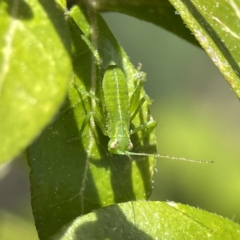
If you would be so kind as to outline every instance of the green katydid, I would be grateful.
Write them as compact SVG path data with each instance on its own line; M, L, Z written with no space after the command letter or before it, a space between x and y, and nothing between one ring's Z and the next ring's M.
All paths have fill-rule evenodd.
M175 159L179 160L203 163L210 163L213 161L205 161L188 159L180 157L165 156L158 154L152 154L131 152L133 145L130 139L130 135L139 131L146 130L142 137L148 135L156 126L156 122L152 120L130 131L130 125L131 121L135 116L140 106L144 101L144 99L140 99L140 95L145 79L145 75L143 72L139 72L138 79L139 77L139 82L131 97L129 97L128 85L125 77L121 69L116 65L109 65L105 71L102 83L102 87L103 97L101 98L103 102L101 106L105 109L96 110L96 112L88 114L83 123L81 129L81 134L84 129L91 116L93 116L95 121L101 130L103 134L109 137L108 149L110 153L124 155L152 156L162 158ZM93 98L93 96L89 94L89 96Z

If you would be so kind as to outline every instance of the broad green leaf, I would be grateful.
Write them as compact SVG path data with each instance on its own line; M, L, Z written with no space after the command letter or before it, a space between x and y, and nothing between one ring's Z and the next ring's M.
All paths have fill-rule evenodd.
M239 79L240 75L240 70L239 66L240 60L240 53L239 55L240 48L239 44L240 36L240 2L235 0L217 2L213 0L208 1L200 0L170 0L170 1L180 14L184 21L215 64L219 69L232 88L239 99L240 99L240 83Z
M78 240L82 239L87 240L112 239L116 240L129 239L140 239L144 240L159 239L190 239L201 240L206 239L213 240L221 240L240 239L240 226L237 224L220 216L198 209L184 205L171 202L153 202L139 201L137 202L131 202L114 205L99 210L76 219L62 230L53 240Z
M61 110L52 123L31 147L28 154L31 171L30 177L31 183L32 206L37 228L41 239L47 239L68 223L80 215L88 213L95 209L115 203L139 199L147 199L150 195L152 189L154 165L154 159L145 157L111 155L107 148L109 138L103 135L93 119L88 122L82 134L80 134L80 129L87 114L94 110L94 104L98 104L95 98L100 100L101 82L105 68L112 63L117 64L123 71L127 79L130 93L132 93L137 83L135 76L136 72L125 53L118 44L100 16L81 5L80 9L75 6L71 11L66 13L72 38L74 51L72 62L74 66L74 74L66 101ZM137 133L132 136L132 141L135 146L133 151L137 152L156 153L155 138L154 134L149 135L137 144L143 132ZM148 107L150 101L146 95L146 100L132 124L131 129L150 119ZM87 44L82 40L82 36L89 38L98 49L102 63L100 69L95 65L96 60ZM96 97L89 93L95 93Z
M168 0L133 0L129 1L123 0L98 0L96 1L92 1L92 7L100 11L113 11L122 13L127 14L140 19L150 22L159 26L167 30L172 32L182 38L198 46L200 46L196 40L189 30L187 29L179 15L171 4Z
M68 35L66 24L62 15L53 0L48 2L30 0L28 1L0 1L0 38L2 50L0 54L0 138L1 145L0 152L0 163L11 159L21 152L35 138L51 119L56 112L64 98L71 69L69 56L70 52L70 39Z

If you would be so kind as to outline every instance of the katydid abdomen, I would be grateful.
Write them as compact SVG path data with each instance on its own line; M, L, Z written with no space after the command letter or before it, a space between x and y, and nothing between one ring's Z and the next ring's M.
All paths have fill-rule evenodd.
M130 120L129 107L130 105L128 89L126 79L123 73L120 68L115 65L110 65L107 69L104 75L103 82L104 104L106 109L107 115L107 129L110 140L108 144L108 148L110 152L117 154L126 154L126 151L132 150L132 144L130 140L130 132L129 134Z

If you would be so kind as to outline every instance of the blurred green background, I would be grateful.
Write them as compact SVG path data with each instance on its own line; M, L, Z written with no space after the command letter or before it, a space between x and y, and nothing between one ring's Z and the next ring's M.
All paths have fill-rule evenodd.
M214 160L215 164L202 164L163 159L157 159L154 188L151 200L174 201L201 208L221 215L239 223L240 219L240 163L239 140L240 104L228 85L218 70L208 57L204 51L153 25L125 15L114 13L104 13L103 15L110 28L131 59L132 63L137 66L139 62L143 64L142 70L146 72L148 81L145 85L146 93L154 100L151 108L152 114L158 125L156 130L159 154L170 155L202 160ZM9 240L17 240L21 238L35 240L37 236L34 228L30 205L30 196L27 165L23 157L1 169L0 177L0 239Z

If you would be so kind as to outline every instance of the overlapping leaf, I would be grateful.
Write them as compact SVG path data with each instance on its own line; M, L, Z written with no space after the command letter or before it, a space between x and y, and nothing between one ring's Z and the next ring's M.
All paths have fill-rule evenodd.
M209 56L219 69L234 91L237 97L240 99L240 70L239 66L240 58L240 48L239 44L240 36L240 5L239 1L232 0L219 3L213 0L207 2L203 0L198 1L182 0L178 1L174 0L170 0L170 1L180 14L183 19Z
M205 211L184 205L171 202L166 203L162 202L149 202L139 201L137 202L130 202L111 206L86 215L75 220L70 224L53 239L58 240L70 240L89 239L93 240L104 239L112 239L116 240L129 239L142 239L146 240L159 239L198 239L221 240L240 239L240 227L239 225L221 217Z
M63 16L53 1L48 3L32 1L0 1L0 32L1 46L2 50L0 54L0 138L1 145L0 150L0 163L4 161L10 160L22 151L40 133L43 128L51 119L56 112L64 98L66 91L71 69L70 60L70 39Z

